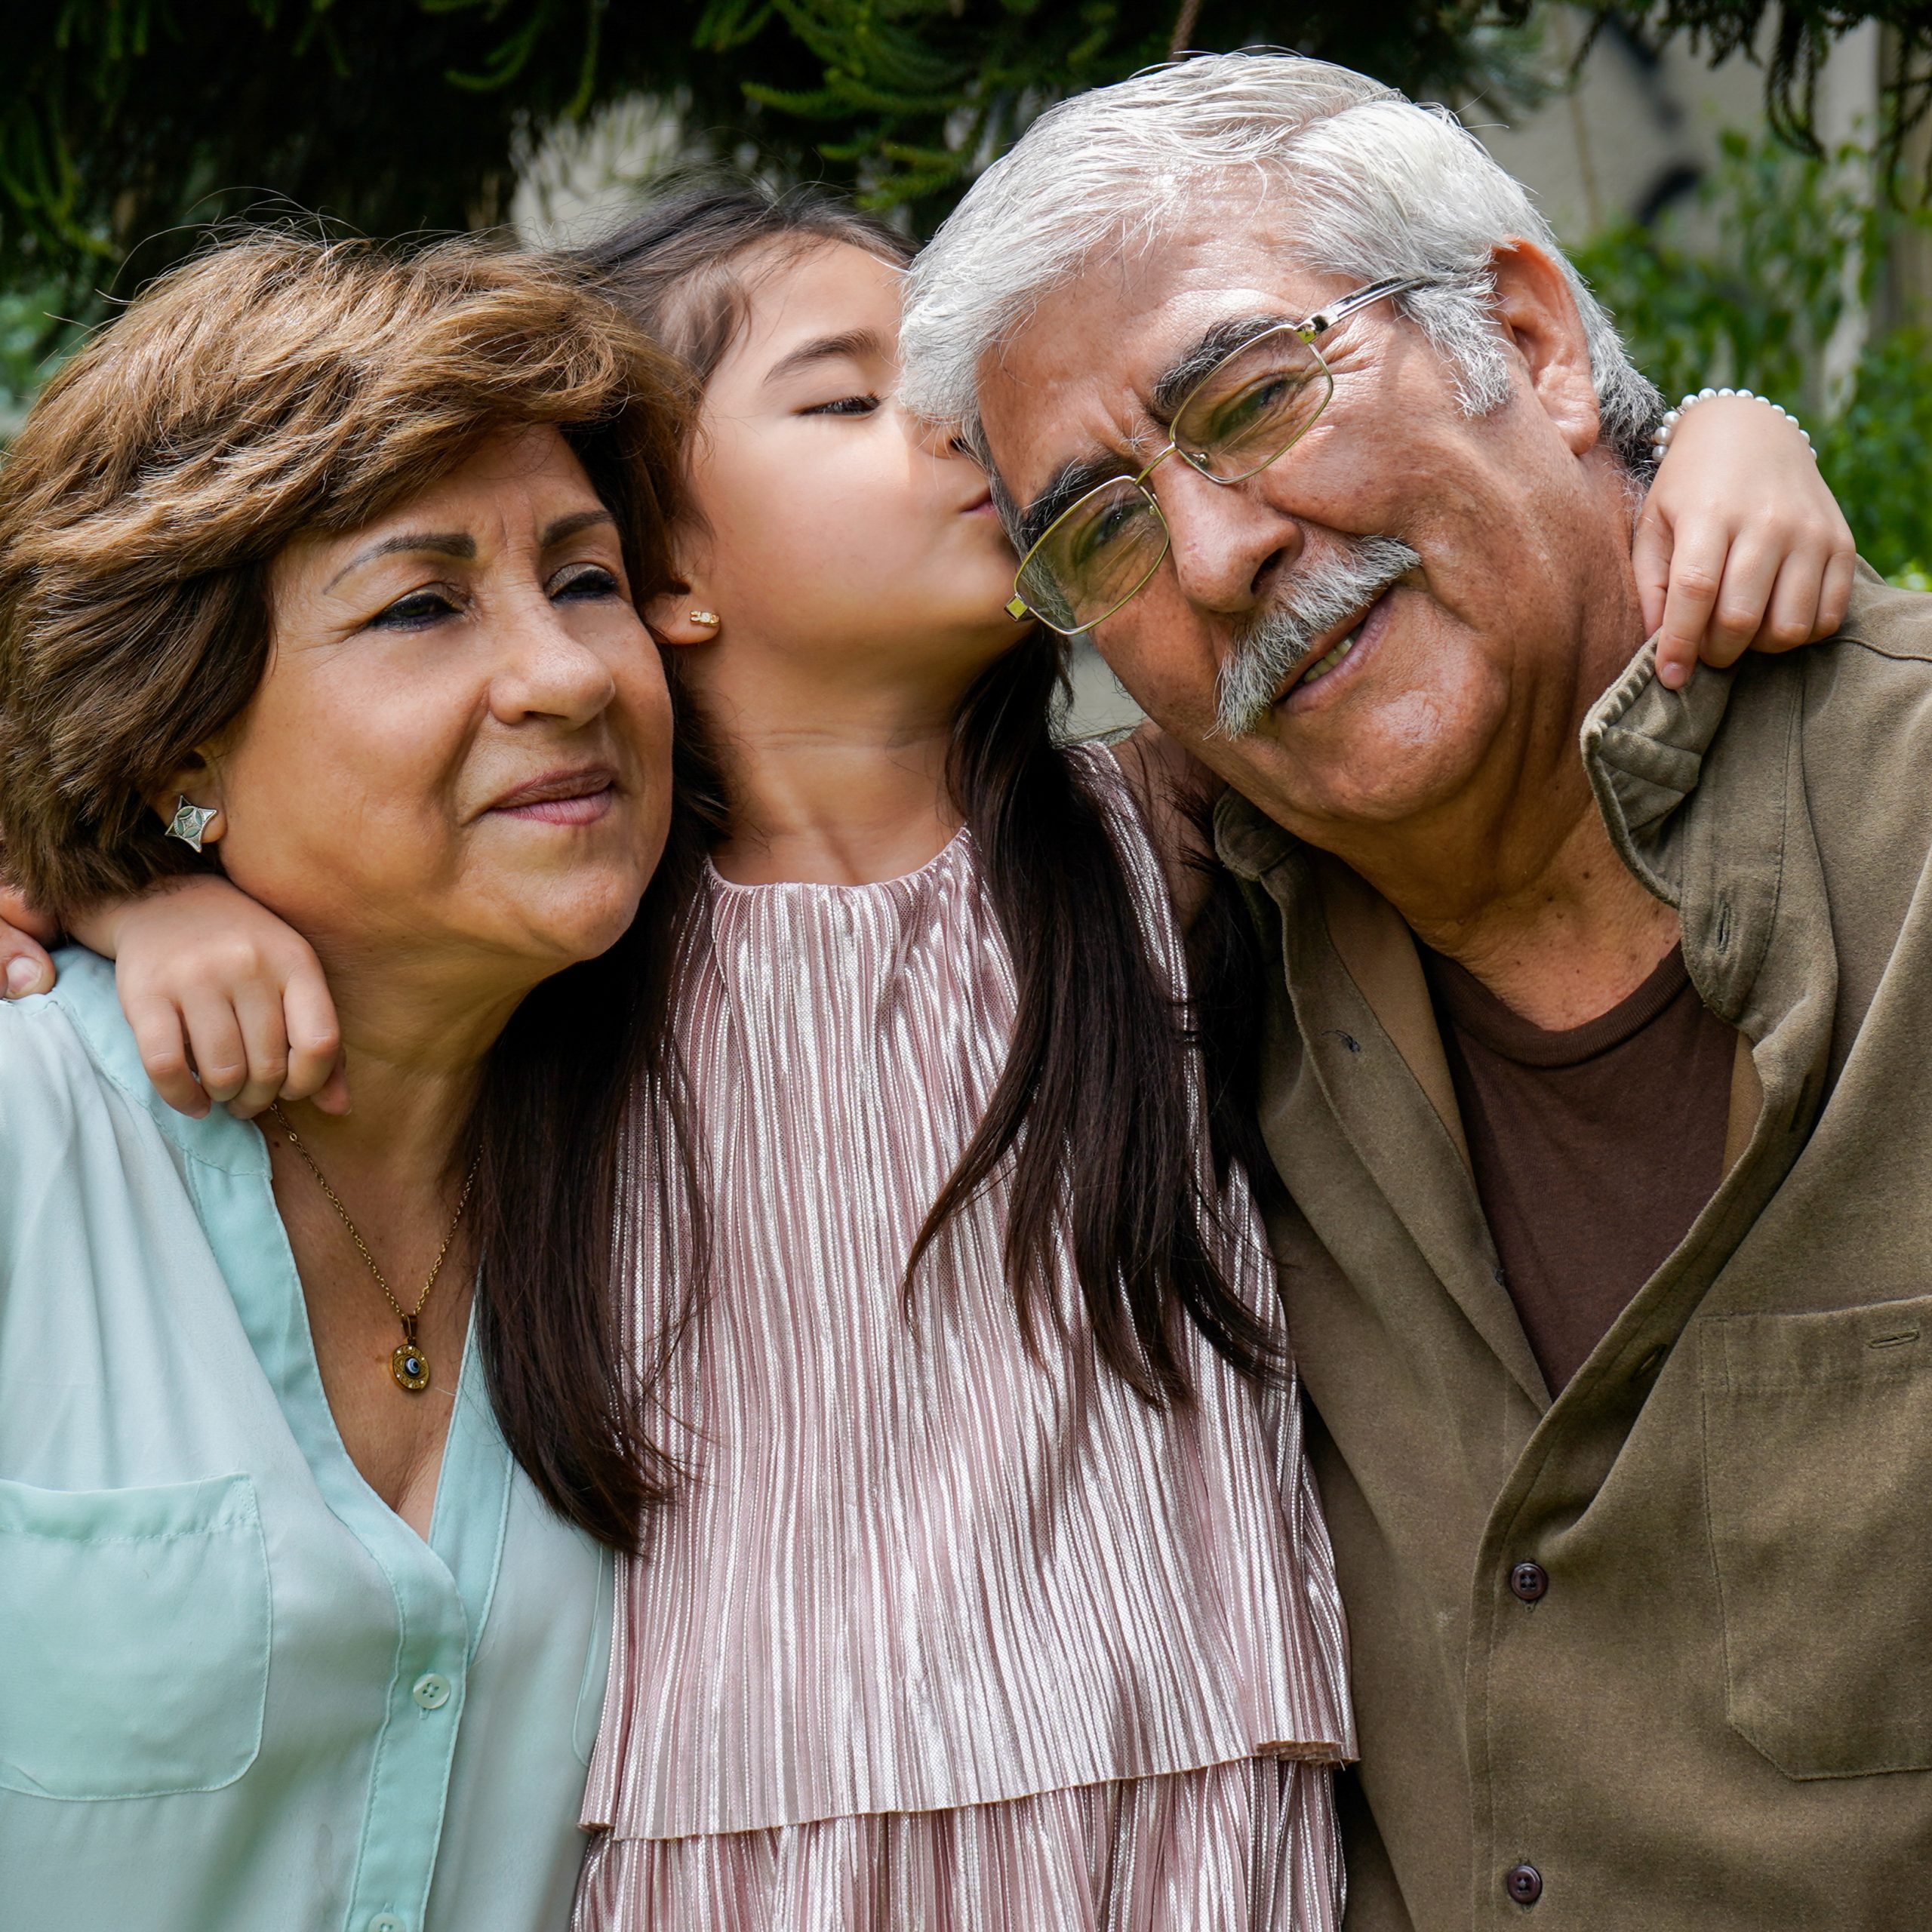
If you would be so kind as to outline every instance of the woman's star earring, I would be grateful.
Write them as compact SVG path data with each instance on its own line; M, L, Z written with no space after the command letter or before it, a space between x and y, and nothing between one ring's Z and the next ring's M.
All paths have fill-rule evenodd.
M188 844L197 854L202 851L206 828L217 815L219 808L200 808L180 795L174 817L167 826L165 835Z
M715 613L704 610L694 609L689 612L689 620L693 624L707 628L718 628L721 620Z

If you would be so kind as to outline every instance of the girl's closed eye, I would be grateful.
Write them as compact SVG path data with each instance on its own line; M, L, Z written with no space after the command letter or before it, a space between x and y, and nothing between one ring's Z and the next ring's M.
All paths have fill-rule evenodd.
M867 392L842 397L829 402L807 408L798 412L804 415L862 416L873 414L879 408L879 398L876 395Z

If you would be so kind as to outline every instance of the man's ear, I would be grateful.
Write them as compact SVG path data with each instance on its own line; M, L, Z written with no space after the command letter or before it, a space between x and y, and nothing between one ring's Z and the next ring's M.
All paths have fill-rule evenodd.
M148 798L148 804L165 828L178 828L178 835L204 845L214 843L224 835L227 826L221 782L217 763L202 752L192 752Z
M1575 455L1580 457L1597 445L1600 433L1599 412L1586 337L1570 285L1556 260L1546 250L1533 242L1517 238L1498 245L1491 255L1495 317L1523 361L1531 389Z

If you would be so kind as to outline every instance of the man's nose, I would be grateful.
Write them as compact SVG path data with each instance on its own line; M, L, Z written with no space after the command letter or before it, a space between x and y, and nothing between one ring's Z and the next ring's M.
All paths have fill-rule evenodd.
M1251 482L1223 485L1205 478L1177 457L1171 458L1156 472L1157 494L1170 531L1171 561L1183 594L1192 606L1214 614L1240 617L1266 601L1269 580L1296 561L1306 540L1298 521L1273 506Z

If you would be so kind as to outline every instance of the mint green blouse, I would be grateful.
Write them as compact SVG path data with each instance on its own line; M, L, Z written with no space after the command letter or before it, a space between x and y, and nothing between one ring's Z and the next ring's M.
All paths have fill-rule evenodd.
M176 1932L532 1932L565 1927L583 1838L576 1820L606 1682L611 1573L595 1543L548 1511L506 1450L473 1353L464 1363L426 1544L369 1489L345 1451L327 1405L260 1133L220 1112L198 1123L174 1114L149 1088L103 961L70 949L53 994L0 1006L0 1920L10 1927Z

